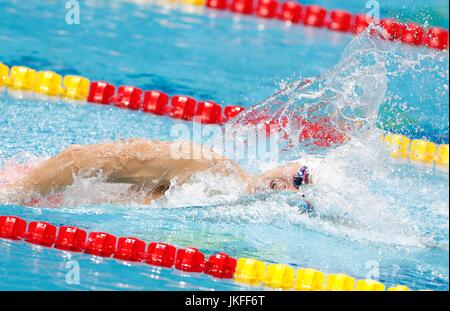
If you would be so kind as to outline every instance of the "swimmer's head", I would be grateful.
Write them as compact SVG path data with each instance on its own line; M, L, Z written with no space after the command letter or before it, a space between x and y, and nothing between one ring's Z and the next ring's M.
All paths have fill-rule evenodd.
M253 177L248 184L247 191L251 193L274 190L277 191L298 191L301 186L311 184L311 177L307 167L297 163L290 163L266 172L264 174Z

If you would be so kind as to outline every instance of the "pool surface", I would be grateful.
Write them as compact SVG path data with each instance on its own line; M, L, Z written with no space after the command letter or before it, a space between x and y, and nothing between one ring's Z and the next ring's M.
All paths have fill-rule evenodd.
M375 278L387 285L403 284L413 289L448 290L449 266L449 170L392 160L378 137L385 130L448 145L448 52L377 41L369 54L380 56L383 72L377 81L386 86L385 92L371 84L366 87L371 95L383 94L375 127L363 138L320 154L301 154L301 158L317 168L317 181L305 194L315 207L315 214L301 213L303 202L296 194L275 193L253 196L244 194L241 186L232 180L198 176L182 187L170 189L166 198L149 206L98 203L117 194L118 187L101 183L98 178L80 179L65 191L63 205L56 207L27 207L0 203L0 215L15 215L28 220L42 220L58 225L75 225L88 231L105 231L118 236L134 236L147 241L161 241L182 247L193 246L208 255L223 251L235 257L252 257L271 263L284 263L297 267L312 267L328 273L345 273L357 278ZM313 76L331 77L330 71L338 64L350 64L362 54L354 49L371 44L364 35L355 39L352 35L299 26L289 27L278 21L265 20L206 9L196 10L189 6L100 0L81 1L81 25L65 24L65 1L0 1L0 61L10 66L19 65L41 70L53 70L62 75L73 74L88 77L91 81L105 80L115 85L133 85L146 90L157 89L172 95L180 94L224 104L237 104L247 107L260 103L287 83ZM71 144L84 144L135 137L172 140L171 127L184 121L105 106L35 99L2 90L0 94L0 168L12 162L36 164ZM263 289L197 274L40 247L22 242L0 239L0 290L222 290ZM417 21L448 28L448 2L426 0L424 4L403 0L399 1L381 1L382 15ZM365 1L352 0L338 6L331 1L313 1L329 8L344 8L356 13L365 11ZM238 163L252 173L275 165L256 161L249 163ZM66 279L74 264L80 267L80 280L75 284ZM345 94L345 83L335 83L338 94ZM291 152L282 156L291 160L297 153Z

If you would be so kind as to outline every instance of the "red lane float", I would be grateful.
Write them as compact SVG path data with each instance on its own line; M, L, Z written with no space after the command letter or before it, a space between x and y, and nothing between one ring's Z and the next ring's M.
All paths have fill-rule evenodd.
M113 257L119 259L130 261L136 261L134 262L142 261L145 257L145 250L146 246L145 242L139 239L132 237L121 237L118 241L116 250Z
M110 234L103 232L90 232L87 243L85 252L89 254L105 257L109 257L114 254L116 247L116 242L117 238Z
M352 15L349 12L341 10L334 10L330 12L330 16L327 27L331 30L343 32L347 32L350 30L351 26Z
M207 0L206 3L206 5L207 7L216 9L223 10L227 8L227 0Z
M95 81L90 84L88 99L87 100L92 103L105 104L109 104L111 103L111 99L114 95L115 91L115 87L107 82L103 81Z
M20 239L25 235L26 231L26 221L18 217L12 216L0 216L0 237L2 238L6 238L15 240Z
M144 112L151 113L159 115L163 115L167 113L169 100L169 96L166 94L162 92L158 91L146 91L144 94L144 100L142 105L142 109Z
M305 120L301 120L299 121L303 128L300 134L299 141L311 140L314 145L322 147L328 147L339 144L343 144L347 140L347 136L338 129L329 118L322 118L313 121Z
M224 108L224 122L225 122L233 118L246 109L240 106L228 106Z
M367 15L363 14L359 15L354 16L353 20L353 24L351 30L354 34L358 34L364 31L369 25L369 24L373 22L373 19L369 18Z
M429 47L441 50L448 49L449 45L449 34L448 30L441 28L437 27L433 27L429 29L428 30L426 35L425 44L428 48Z
M230 7L231 11L242 14L248 15L252 13L253 11L253 0L231 0L231 4Z
M164 243L151 242L148 247L146 261L148 264L170 268L175 264L176 250L175 246Z
M211 101L205 101L203 102L199 102L197 105L197 109L195 115L198 118L194 119L197 120L202 123L209 124L217 124L222 122L222 107L217 104Z
M200 252L197 248L189 247L185 249L178 249L176 256L175 268L182 271L191 272L202 272L204 267L205 262L205 258L204 254Z
M257 15L264 18L272 18L276 17L277 13L278 3L276 0L258 0L258 2L256 10L256 15Z
M25 235L25 241L30 243L49 247L52 246L56 239L56 234L57 230L56 226L46 222L39 222L33 221L28 224L28 229Z
M279 19L280 19L287 22L296 23L300 23L302 18L302 6L297 2L292 1L288 1L281 4L281 11L279 15Z
M171 109L169 113L169 114L172 118L179 119L188 120L192 120L196 109L196 100L190 97L186 96L176 95L171 98Z
M117 90L117 95L112 98L112 102L116 107L134 110L138 110L140 108L141 104L142 90L138 88L131 86L119 86Z
M231 257L227 254L220 252L216 254L209 257L208 261L205 262L204 273L218 278L233 278L236 268L237 260Z
M65 250L76 252L80 252L84 250L86 245L86 239L87 235L86 231L76 227L72 226L63 226L59 228L58 233L55 244L55 248Z
M417 24L413 23L408 23L403 31L401 38L401 41L404 43L414 45L422 45L424 40L424 37L425 33L424 28Z
M317 27L324 27L325 25L326 17L327 13L326 9L320 6L316 5L311 5L306 7L305 17L304 18L303 22L305 25Z
M394 19L382 19L380 22L381 27L385 30L385 37L386 39L391 41L400 40L404 31L406 30L406 25L403 24L399 22Z

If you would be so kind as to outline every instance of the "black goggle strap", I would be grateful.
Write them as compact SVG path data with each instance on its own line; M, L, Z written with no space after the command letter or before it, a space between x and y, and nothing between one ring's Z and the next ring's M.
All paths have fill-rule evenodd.
M297 189L299 189L303 184L307 184L308 182L309 174L307 166L304 166L299 169L299 171L294 175L293 180L293 186Z

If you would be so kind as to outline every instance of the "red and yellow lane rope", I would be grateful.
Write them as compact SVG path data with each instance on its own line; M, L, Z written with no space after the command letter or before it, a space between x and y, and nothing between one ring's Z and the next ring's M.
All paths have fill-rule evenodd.
M120 86L116 89L113 85L104 81L91 82L85 77L69 75L63 77L55 72L51 71L39 71L23 66L15 66L10 69L0 62L0 87L7 87L14 90L30 91L47 96L59 96L63 99L82 100L97 104L114 105L120 108L139 110L158 115L163 115L182 120L196 120L209 124L221 124L232 118L244 110L241 106L230 105L223 108L212 101L198 101L191 97L180 95L175 95L171 97L167 94L156 90L144 91L134 86ZM440 168L449 168L449 144L443 144L439 145L424 139L411 139L405 136L397 134L387 134L384 139L390 150L391 157L395 159L406 159L413 162L436 166Z
M0 216L0 238L14 240L22 240L29 243L71 252L81 252L92 255L104 257L112 257L116 259L152 265L167 268L174 268L185 272L202 273L221 279L233 279L239 283L254 286L263 286L275 289L307 291L386 291L386 286L378 281L367 279L357 280L353 277L345 274L326 274L320 270L309 268L295 268L285 264L267 263L253 258L235 258L223 252L218 252L208 257L195 247L179 248L169 244L160 242L152 242L148 243L135 237L118 237L105 232L87 232L79 227L71 226L64 226L58 227L47 222L39 221L31 221L27 223L24 219L14 216ZM388 288L388 291L409 291L409 287L402 285L396 285Z

